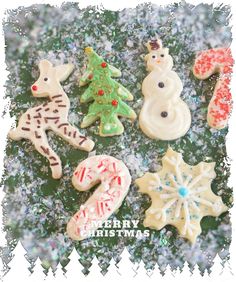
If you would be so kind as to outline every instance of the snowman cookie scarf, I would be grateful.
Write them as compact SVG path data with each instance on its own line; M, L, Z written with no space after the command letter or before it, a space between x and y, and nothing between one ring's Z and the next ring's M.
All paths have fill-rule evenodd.
M185 135L189 129L191 124L191 118L190 111L186 103L180 98L180 94L183 88L182 82L176 72L172 71L173 64L173 60L169 53L167 48L162 48L162 42L159 40L152 40L147 43L147 46L149 53L144 57L147 64L147 71L150 72L143 82L142 87L142 92L144 96L144 103L139 116L139 121L140 127L145 134L152 139L173 140Z

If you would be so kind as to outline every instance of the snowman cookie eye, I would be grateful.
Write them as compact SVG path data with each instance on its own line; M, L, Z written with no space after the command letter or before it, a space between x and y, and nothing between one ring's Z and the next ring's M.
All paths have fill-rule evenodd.
M45 76L44 81L47 82L48 80L47 76L46 78Z
M159 82L158 85L159 88L164 88L164 86L165 86L163 82Z
M156 59L156 55L152 55L152 59Z

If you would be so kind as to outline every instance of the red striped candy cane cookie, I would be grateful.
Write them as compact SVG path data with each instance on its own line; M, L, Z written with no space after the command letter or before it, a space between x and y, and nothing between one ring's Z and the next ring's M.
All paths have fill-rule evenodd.
M208 112L207 119L210 126L217 129L221 129L227 126L228 119L232 109L232 98L231 93L229 87L234 61L231 52L230 48L218 48L216 49L211 49L201 52L197 57L194 64L193 72L196 77L200 79L205 79L215 73L219 73L219 78L216 84L213 95L208 107Z
M123 162L113 157L104 155L90 157L80 163L73 174L72 181L73 185L77 190L82 191L88 190L98 183L101 183L90 198L81 206L79 210L70 220L67 225L67 232L70 237L75 240L82 240L90 236L91 232L94 231L119 208L128 192L131 181L131 177L128 169Z

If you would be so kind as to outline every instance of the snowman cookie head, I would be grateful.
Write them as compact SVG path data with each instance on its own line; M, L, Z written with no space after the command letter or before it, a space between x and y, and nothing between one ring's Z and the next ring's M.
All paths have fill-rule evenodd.
M154 40L150 40L146 45L148 49L149 52L150 53L145 56L145 60L147 63L147 70L150 72L156 69L157 70L171 70L173 66L173 60L171 56L169 54L169 50L168 48L164 48L162 47L162 43L160 39L156 39Z

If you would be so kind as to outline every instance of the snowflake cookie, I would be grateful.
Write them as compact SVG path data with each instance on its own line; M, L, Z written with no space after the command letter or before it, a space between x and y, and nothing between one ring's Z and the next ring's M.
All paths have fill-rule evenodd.
M169 148L162 160L163 167L158 173L147 173L142 177L135 180L139 188L140 192L147 194L151 197L152 203L151 207L146 212L146 217L144 221L144 226L159 230L169 224L175 226L178 230L181 236L188 239L194 244L197 237L201 232L200 220L205 216L218 216L229 209L224 205L220 197L215 195L211 189L211 183L216 175L214 171L215 163L211 163L201 162L195 166L191 166L184 162L181 154L176 152Z

